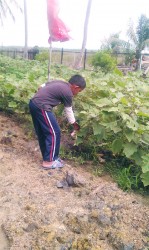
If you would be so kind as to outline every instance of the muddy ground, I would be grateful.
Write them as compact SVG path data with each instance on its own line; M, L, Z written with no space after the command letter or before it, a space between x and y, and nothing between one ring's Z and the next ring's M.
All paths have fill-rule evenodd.
M87 169L86 165L76 167L70 162L66 162L65 167L61 170L55 170L47 171L40 168L41 156L39 150L37 141L27 137L20 125L0 112L0 223L1 227L0 232L0 250L70 250L117 250L149 250L149 204L148 199L131 193L127 193L120 190L114 182L110 178L98 177L93 176ZM67 178L69 175L73 181L73 186L69 185ZM60 187L58 181L65 183L64 187Z

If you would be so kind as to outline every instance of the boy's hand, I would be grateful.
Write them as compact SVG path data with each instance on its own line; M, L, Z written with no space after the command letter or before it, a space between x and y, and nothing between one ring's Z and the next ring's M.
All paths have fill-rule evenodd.
M75 122L72 124L74 128L74 130L79 131L80 129L80 127L78 123L76 122Z
M74 140L76 140L77 136L76 131L75 129L71 134L71 138Z

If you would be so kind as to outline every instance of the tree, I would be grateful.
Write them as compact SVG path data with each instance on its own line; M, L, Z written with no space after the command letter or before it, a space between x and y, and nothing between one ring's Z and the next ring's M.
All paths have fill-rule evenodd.
M112 54L115 54L116 57L119 53L123 53L121 54L125 55L125 63L126 65L131 64L134 57L134 49L131 45L129 41L127 41L120 39L120 32L112 34L111 34L108 39L106 39L102 42L100 50L101 49L103 51L107 51ZM123 57L122 55L121 59Z
M104 40L102 43L101 48L101 50L107 50L113 53L117 53L124 52L126 51L130 44L124 40L120 39L120 32L112 34L111 34L109 38Z
M84 34L83 38L82 47L81 51L77 59L75 64L75 68L80 68L80 67L83 57L85 50L87 40L88 26L89 19L90 13L91 8L92 0L88 0L88 4L87 7L85 20L84 25Z
M2 24L3 24L3 20L6 16L8 12L9 14L14 21L15 21L15 18L12 10L11 9L11 8L13 5L18 8L19 8L22 13L22 10L20 6L19 5L16 0L0 0L0 19ZM25 39L24 54L24 58L27 58L28 56L28 51L27 53L28 49L27 42L28 38L27 21L27 7L26 0L24 0L24 16L25 32Z
M24 25L25 31L25 37L24 52L24 58L26 58L27 60L28 56L28 25L27 10L27 4L26 0L24 0L24 23L25 27Z
M134 26L131 20L129 26L129 27L127 32L128 36L133 43L133 44L135 48L136 57L137 61L136 68L137 70L139 66L139 60L141 53L142 50L147 46L149 46L149 18L142 14L138 20L138 23L135 31Z
M21 10L20 6L19 5L16 0L10 0L12 1L8 0L0 0L0 18L1 24L3 24L3 20L7 15L8 12L9 14L14 21L15 19L12 9L11 11L11 8L13 5Z

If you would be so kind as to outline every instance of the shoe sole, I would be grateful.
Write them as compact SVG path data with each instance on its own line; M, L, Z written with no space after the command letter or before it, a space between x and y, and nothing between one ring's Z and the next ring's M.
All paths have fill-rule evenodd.
M40 167L45 170L58 169L65 167L63 165L61 166L55 167L49 166L51 167L42 167L44 166Z

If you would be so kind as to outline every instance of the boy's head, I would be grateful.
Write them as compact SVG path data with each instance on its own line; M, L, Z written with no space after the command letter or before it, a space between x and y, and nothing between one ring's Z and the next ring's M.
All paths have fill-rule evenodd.
M73 76L69 79L68 83L69 82L71 84L71 88L73 95L76 95L83 90L86 86L86 82L84 78L80 75L77 74Z

